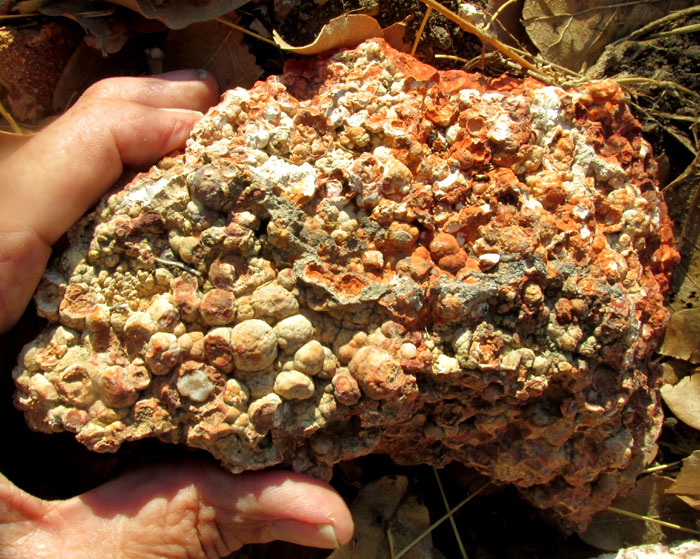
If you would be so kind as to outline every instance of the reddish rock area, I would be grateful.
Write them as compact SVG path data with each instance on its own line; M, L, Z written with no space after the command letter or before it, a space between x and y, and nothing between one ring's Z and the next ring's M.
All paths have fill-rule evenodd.
M36 123L50 114L53 93L63 68L83 37L77 28L69 24L50 22L40 26L25 28L0 27L0 99L17 120L29 123Z
M38 312L51 322L39 338L25 347L14 371L17 404L35 430L72 432L93 451L115 451L123 441L152 436L208 450L234 473L279 464L327 479L337 462L370 453L386 453L399 463L444 465L456 459L501 483L514 484L534 505L549 510L565 529L579 529L623 491L654 456L662 418L655 371L648 363L668 318L662 302L669 272L677 260L669 219L656 183L656 164L619 87L612 81L595 82L567 91L531 80L497 79L455 71L440 72L373 39L352 50L289 65L286 72L246 90L234 89L196 125L184 154L166 159L123 189L107 197L71 231L69 248L53 260L36 296Z

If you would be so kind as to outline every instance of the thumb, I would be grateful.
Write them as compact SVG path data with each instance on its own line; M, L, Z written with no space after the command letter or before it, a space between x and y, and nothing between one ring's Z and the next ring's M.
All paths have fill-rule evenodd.
M155 78L113 78L92 86L71 109L14 151L0 166L0 332L6 330L21 316L42 274L50 253L50 247L99 197L121 174L123 165L141 167L182 146L195 122L216 99L216 87L211 77L190 71L181 71Z
M97 556L112 559L134 559L167 557L173 559L208 559L224 557L247 543L259 543L280 539L303 545L330 548L346 543L352 535L352 521L348 509L338 494L325 484L302 475L289 472L273 471L249 473L233 476L210 464L189 463L149 467L129 474L73 499L43 504L47 510L40 520L25 520L22 525L26 533L22 539L22 557L80 559ZM0 549L5 545L0 531ZM21 557L9 554L8 558Z

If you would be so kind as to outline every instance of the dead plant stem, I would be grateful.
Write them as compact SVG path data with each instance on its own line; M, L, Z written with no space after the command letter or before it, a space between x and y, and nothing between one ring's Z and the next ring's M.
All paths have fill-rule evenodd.
M490 485L492 483L488 481L464 499L461 502L451 509L425 530L392 559L399 559L404 556L418 543L435 529L439 525L456 512Z

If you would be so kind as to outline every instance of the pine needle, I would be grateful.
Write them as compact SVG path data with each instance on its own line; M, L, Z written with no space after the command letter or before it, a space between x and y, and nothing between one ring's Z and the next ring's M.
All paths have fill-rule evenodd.
M491 37L478 27L439 3L435 0L420 0L424 3L445 17L458 25L464 30L475 35L484 43L488 44L496 49L509 58L513 59L523 67L535 73L540 74L540 70L517 53L510 47L504 44L500 41Z
M700 536L700 531L680 526L679 525L653 518L610 506L607 509L607 510L618 514L653 523L666 527Z
M418 29L410 54L414 56L421 38L429 17L432 11L432 7L428 7L425 14Z
M641 475L644 475L658 472L663 471L674 468L678 466L682 465L682 461L677 461L671 463L647 468L641 472Z
M424 538L433 531L436 527L449 518L461 508L485 489L492 483L489 481L483 485L467 497L441 517L424 531L392 559L399 559L404 556L416 545Z
M463 559L468 559L466 551L463 544L457 527L453 515L449 518L461 555ZM449 511L449 504L437 469L433 466L433 470L445 508Z
M691 33L700 31L700 24L692 24L686 26L680 27L667 31L657 33L649 37L649 39L653 39L657 38L666 37L679 34Z
M279 46L272 40L256 33L245 28L237 25L233 23L222 18L215 18L215 21L221 23L259 40L265 42L274 46L277 47Z
M4 107L0 101L0 114L10 125L13 130L16 134L24 135L26 133L22 129L17 123L12 116Z

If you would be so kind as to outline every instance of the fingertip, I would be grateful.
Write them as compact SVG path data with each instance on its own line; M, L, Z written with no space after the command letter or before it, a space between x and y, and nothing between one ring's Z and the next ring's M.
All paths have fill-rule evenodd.
M126 165L135 168L142 168L170 153L183 147L194 125L203 115L200 111L185 109L163 108L157 109L143 108L131 121L127 127L119 128L115 136L122 162Z
M317 525L305 523L290 519L283 519L277 521L270 525L268 536L269 541L280 540L310 547L328 548L335 549L341 547L335 528L332 524L321 524Z
M215 76L206 70L202 69L187 69L183 70L178 70L167 72L153 76L153 77L173 82L199 82L201 89L199 96L201 104L200 109L205 110L218 102L219 92L219 87Z
M205 111L219 100L219 90L217 82L213 75L203 70L178 70L147 77L118 77L106 78L91 85L81 97L76 104L87 103L99 99L117 101L128 101L155 108L178 108Z
M286 471L268 471L242 474L237 477L237 482L229 494L219 492L219 496L226 495L245 519L265 523L270 527L266 540L280 539L303 545L321 547L338 547L346 543L351 539L354 528L350 511L341 496L328 484L305 475Z

